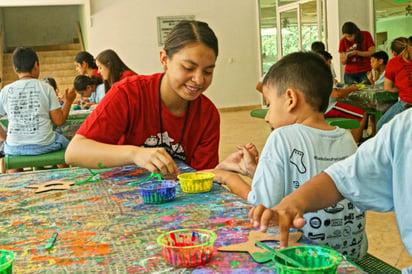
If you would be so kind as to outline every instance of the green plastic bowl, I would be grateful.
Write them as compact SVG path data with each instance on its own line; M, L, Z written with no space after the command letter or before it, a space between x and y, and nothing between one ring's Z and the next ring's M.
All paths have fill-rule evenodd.
M296 246L294 247L290 247L278 250L278 251L289 257L302 264L307 267L296 267L288 265L282 258L278 257L274 254L272 258L273 261L276 265L277 273L281 274L285 273L292 274L299 274L303 273L308 274L328 274L337 273L337 269L343 257L340 253L329 247L325 246Z
M13 262L15 258L15 256L13 252L6 250L0 250L0 274L12 274L12 270Z

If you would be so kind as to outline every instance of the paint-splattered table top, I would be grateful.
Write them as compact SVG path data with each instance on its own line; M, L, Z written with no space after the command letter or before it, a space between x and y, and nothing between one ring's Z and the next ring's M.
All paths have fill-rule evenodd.
M187 194L182 192L178 186L176 199L171 202L163 204L144 204L136 186L129 186L131 182L148 177L151 173L134 166L128 166L123 168L103 169L97 171L101 177L102 181L72 186L70 190L56 191L34 194L34 190L24 187L53 180L71 180L80 181L88 178L90 174L87 169L77 168L0 175L0 249L12 250L17 256L12 270L17 273L71 273L75 272L88 273L149 273L276 273L272 264L258 264L246 253L217 252L217 247L245 242L252 228L247 217L250 207L242 200L215 184L210 192L198 194ZM195 269L180 269L169 266L162 257L161 250L156 241L158 235L171 230L192 227L214 230L218 235L213 256L210 262ZM351 273L362 273L359 269L344 260L338 272ZM44 248L54 231L58 232L57 240L50 252ZM179 169L183 172L193 171L188 167L179 162ZM275 229L269 233L278 233Z

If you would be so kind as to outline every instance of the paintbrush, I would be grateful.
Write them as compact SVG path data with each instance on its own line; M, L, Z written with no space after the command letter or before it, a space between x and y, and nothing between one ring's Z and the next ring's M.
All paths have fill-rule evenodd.
M259 247L267 250L271 252L276 256L282 259L291 266L296 267L303 267L303 268L308 267L299 262L289 257L278 251L259 241L255 241L255 245Z

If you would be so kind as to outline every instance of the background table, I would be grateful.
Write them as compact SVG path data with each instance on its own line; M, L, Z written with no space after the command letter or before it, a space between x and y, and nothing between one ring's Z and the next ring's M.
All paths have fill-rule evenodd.
M163 204L144 204L136 186L129 186L130 182L148 177L150 173L135 166L128 166L122 168L102 169L98 171L102 181L73 186L70 190L46 192L41 194L34 194L34 190L24 186L55 180L83 180L91 176L87 169L79 168L9 174L0 175L0 249L12 250L16 255L14 266L14 272L47 273L81 272L122 273L191 273L275 273L273 264L259 265L246 253L237 253L217 252L218 247L247 241L248 233L252 228L247 216L250 208L245 201L230 193L220 186L215 184L210 192L199 194L184 194L178 186L177 198L173 201ZM215 243L215 250L210 262L195 269L183 269L173 268L164 261L156 240L159 235L170 230L190 227L214 230L219 235ZM361 270L344 260L338 271L346 273L361 273ZM54 231L59 233L55 245L50 252L43 248ZM183 173L193 170L179 162L179 168ZM271 229L269 233L278 234L277 229Z
M346 96L347 97L337 99L337 101L346 104L358 107L363 109L369 114L374 114L377 122L385 111L391 106L398 101L398 93L384 91L382 87L368 87L361 90L353 92Z

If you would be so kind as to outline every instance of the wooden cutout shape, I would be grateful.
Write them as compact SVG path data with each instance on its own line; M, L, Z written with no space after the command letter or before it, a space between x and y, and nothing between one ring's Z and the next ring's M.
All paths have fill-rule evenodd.
M272 252L260 248L255 245L255 241L280 241L280 235L273 235L257 231L251 231L247 241L243 243L220 247L219 246L218 251L231 252L248 252L254 260L258 263L264 263L270 261L272 258ZM296 246L303 245L297 242L301 237L303 233L300 232L289 233L288 246Z
M35 192L35 193L39 193L56 190L66 190L70 189L72 185L76 184L76 182L74 181L67 181L53 180L41 184L35 185L29 185L24 188L28 188L37 189Z

